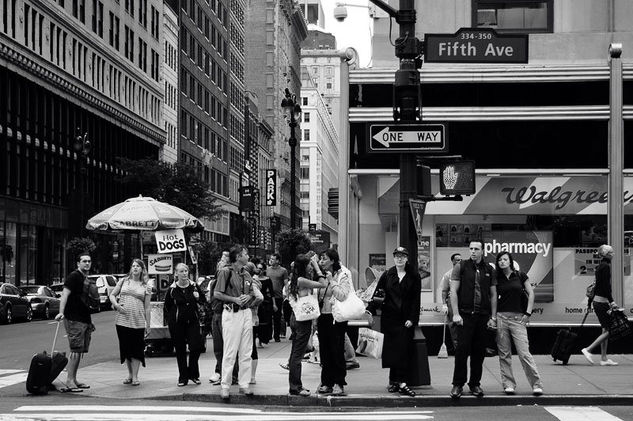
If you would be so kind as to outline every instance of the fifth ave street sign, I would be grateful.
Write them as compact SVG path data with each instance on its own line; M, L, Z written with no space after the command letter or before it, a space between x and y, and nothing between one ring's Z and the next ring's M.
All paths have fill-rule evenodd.
M383 124L381 125L371 125L369 137L369 152L393 153L412 152L418 152L435 153L448 151L448 144L445 133L445 126L442 124L395 124L387 125Z
M454 34L425 34L424 57L424 62L447 63L528 63L528 34L499 34L491 28L461 28Z

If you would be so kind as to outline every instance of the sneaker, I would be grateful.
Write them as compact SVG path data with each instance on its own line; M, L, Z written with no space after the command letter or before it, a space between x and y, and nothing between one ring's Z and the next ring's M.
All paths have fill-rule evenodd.
M328 394L332 393L333 389L332 387L324 385L320 385L317 390L318 393L321 394Z
M453 386L450 393L450 397L454 399L458 399L462 396L463 392L463 387L461 386Z
M482 397L484 396L484 392L482 388L479 386L474 386L470 387L470 393L474 396L478 397Z
M605 360L607 361L600 361L600 365L603 366L616 366L620 363L614 361L610 359Z
M192 378L194 379L190 379L194 384L199 385L201 384L201 380L200 382L199 378Z
M221 380L221 376L219 373L215 373L209 378L209 382L213 384L214 385L220 384Z
M279 363L279 366L285 370L289 370L289 365L286 363Z
M183 387L187 385L187 382L183 381L179 381L177 384L178 387Z
M344 387L337 384L336 384L332 387L332 391L331 394L335 396L344 396L345 394Z
M307 397L310 396L310 392L308 389L302 388L300 390L296 391L290 391L289 393L290 395Z
M590 364L594 364L593 357L592 359L592 354L585 348L584 347L581 351L584 356L588 361Z
M246 387L247 388L239 388L239 393L248 396L253 396L254 394L252 390L250 388Z
M543 389L540 387L534 387L532 392L534 396L541 396L543 393Z
M515 393L515 389L512 387L508 387L504 388L504 393L507 395L514 395Z
M221 398L223 401L227 401L231 398L230 397L229 389L225 389L223 388L220 393Z

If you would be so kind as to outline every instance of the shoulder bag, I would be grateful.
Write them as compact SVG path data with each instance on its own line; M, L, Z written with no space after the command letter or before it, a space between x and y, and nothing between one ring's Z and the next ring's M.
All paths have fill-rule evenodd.
M335 300L332 306L332 313L333 317L336 322L342 322L364 318L365 310L365 304L356 294L350 280L350 290L347 296L343 301Z
M610 312L611 316L611 322L609 328L609 341L620 339L631 334L631 330L628 319L624 311L620 310L613 310Z

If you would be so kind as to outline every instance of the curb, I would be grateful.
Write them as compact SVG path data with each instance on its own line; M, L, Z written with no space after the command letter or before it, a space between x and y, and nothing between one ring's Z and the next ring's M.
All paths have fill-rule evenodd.
M231 394L230 401L226 404L264 406L322 407L382 407L386 408L399 407L443 407L447 406L458 407L514 406L575 405L588 405L633 406L633 395L544 395L539 397L527 396L486 395L483 399L471 396L463 396L456 401L448 396L434 395L419 395L415 397L408 397L381 395L351 395L340 397L316 395L304 397L285 395L261 395L247 396L236 394ZM181 395L158 396L143 398L151 400L205 402L225 404L218 394L199 394L185 393Z

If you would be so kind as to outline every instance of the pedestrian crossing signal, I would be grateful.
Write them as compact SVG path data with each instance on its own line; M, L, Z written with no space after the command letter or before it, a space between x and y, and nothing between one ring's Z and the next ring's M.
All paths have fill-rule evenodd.
M476 190L475 181L475 162L471 160L466 160L443 163L440 167L440 172L439 176L440 180L440 193L445 196L450 195L469 195L474 194Z

